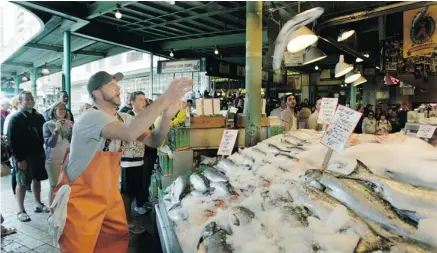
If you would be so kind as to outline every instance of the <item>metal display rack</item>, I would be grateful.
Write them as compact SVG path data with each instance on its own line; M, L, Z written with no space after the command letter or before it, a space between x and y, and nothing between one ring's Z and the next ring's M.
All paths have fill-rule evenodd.
M404 134L410 136L415 137L418 131L421 124L419 123L406 123L404 130ZM428 139L424 138L419 138L421 139L429 143L431 143L433 140L437 139L437 129L434 133L433 137Z
M159 197L158 204L155 205L157 227L161 243L163 253L183 253L182 249L178 240L175 230L175 226L174 222L169 219L165 204L163 198L163 191L159 189Z

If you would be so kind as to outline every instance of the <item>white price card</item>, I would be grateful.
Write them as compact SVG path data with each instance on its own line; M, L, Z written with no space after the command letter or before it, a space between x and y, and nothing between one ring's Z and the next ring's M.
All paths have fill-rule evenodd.
M437 127L437 126L427 125L420 125L419 129L416 135L416 137L421 138L431 138L433 135Z
M319 113L319 115L317 121L318 124L330 124L331 120L333 116L336 111L337 106L338 102L338 98L322 98L321 107Z
M339 105L333 117L327 130L323 136L321 140L322 144L337 152L342 152L351 134L355 128L362 115L362 113L351 109L341 105Z
M217 154L218 155L228 156L232 154L238 134L238 130L225 129L223 133L223 134L219 148Z

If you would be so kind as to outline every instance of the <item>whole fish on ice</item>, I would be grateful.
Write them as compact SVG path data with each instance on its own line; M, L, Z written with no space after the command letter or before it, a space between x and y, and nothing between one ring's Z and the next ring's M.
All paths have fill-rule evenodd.
M233 253L234 251L230 245L226 243L226 238L229 234L225 230L219 227L215 222L210 222L212 223L207 224L203 230L201 236L197 245L197 253Z
M250 210L249 209L242 206L234 206L236 207L232 207L231 214L231 219L233 224L237 226L249 224L255 216L255 213Z
M209 181L214 182L228 182L229 180L227 177L220 172L213 168L207 167L203 172L203 174Z
M326 221L336 207L344 205L340 201L320 190L304 185L296 185L299 198L304 206L305 206L316 216L320 219ZM354 251L358 253L369 252L376 250L388 249L390 245L387 240L376 233L371 226L353 211L350 208L346 207L350 220L348 226L359 235L360 235L361 239Z
M437 248L435 248L422 242L413 239L403 238L396 238L398 239L393 239L393 241L394 245L390 248L390 252L393 253L435 253L437 252Z
M337 178L331 174L320 170L311 169L306 171L305 175L301 177L305 182L318 181L326 187L325 192L337 199L356 213L363 218L380 224L384 229L392 231L399 235L406 237L413 238L414 234L416 231L416 227L404 221L398 214L390 204L383 200L369 188L351 179L347 179Z
M188 193L189 189L189 183L184 177L180 176L166 189L168 189L168 193L169 199L173 204L179 203L186 194ZM167 197L163 198L167 200Z
M426 218L430 213L435 212L434 216L437 216L437 191L424 187L411 185L406 183L384 178L380 176L373 174L362 162L358 161L356 169L349 175L346 178L356 179L372 183L376 192L383 198L389 202L396 208L404 210L408 207L408 210L403 213L409 215L411 219L417 220L419 218ZM422 209L424 212L420 213Z
M205 192L208 190L209 186L209 182L207 178L201 174L193 173L190 177L189 179L191 184L196 191Z
M224 174L228 174L231 171L236 169L237 167L237 165L235 163L228 159L221 159L216 166L218 170L224 173Z

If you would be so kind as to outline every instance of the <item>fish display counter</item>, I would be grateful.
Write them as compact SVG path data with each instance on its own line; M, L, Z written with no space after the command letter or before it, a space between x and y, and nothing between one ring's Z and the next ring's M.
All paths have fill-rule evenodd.
M240 150L225 159L218 160L212 159L206 164L176 179L162 191L156 210L159 230L164 252L243 253L275 253L314 252L359 253L371 252L380 253L437 253L437 236L435 232L437 225L437 149L420 139L400 134L381 136L361 134L351 136L343 153L333 153L326 170L322 170L323 159L328 149L319 142L324 133L310 130L298 130L268 138L252 147Z

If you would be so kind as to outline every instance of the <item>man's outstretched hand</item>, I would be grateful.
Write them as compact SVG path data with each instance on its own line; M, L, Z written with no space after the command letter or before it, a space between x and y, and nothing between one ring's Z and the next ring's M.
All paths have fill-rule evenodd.
M193 82L192 80L185 78L177 78L173 80L164 94L170 101L174 101L179 100L184 97L184 95L188 92L192 90Z

